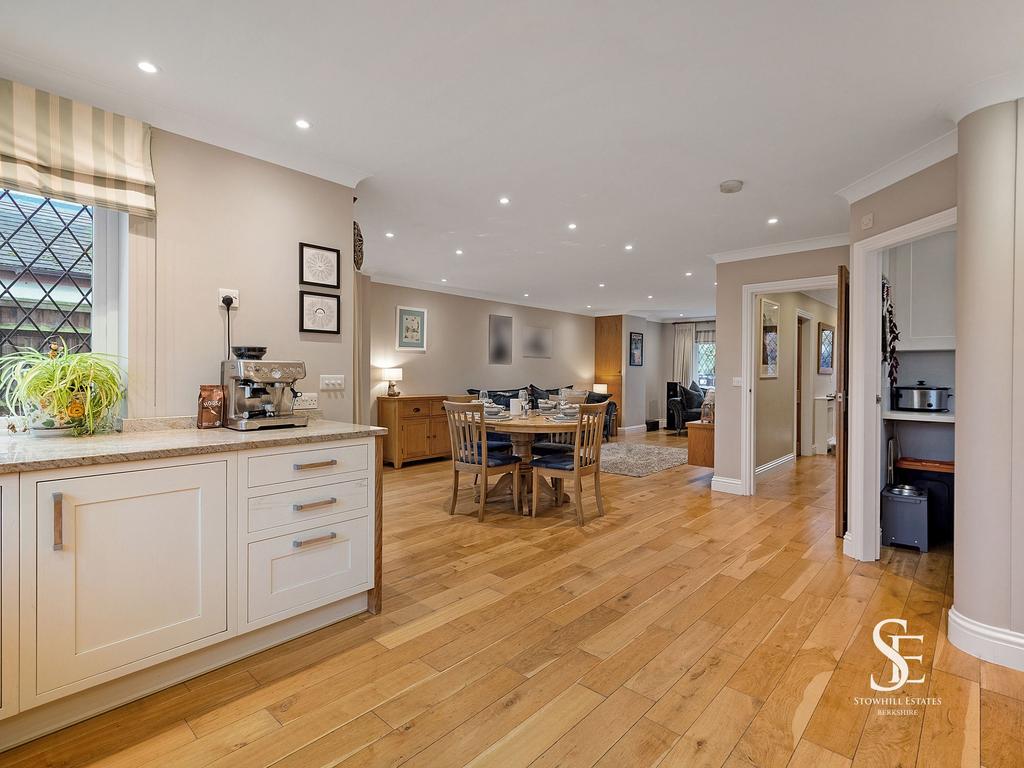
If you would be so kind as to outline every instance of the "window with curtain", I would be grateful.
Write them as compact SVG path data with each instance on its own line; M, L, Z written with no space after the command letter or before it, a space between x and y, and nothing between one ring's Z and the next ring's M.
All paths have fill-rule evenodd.
M698 328L695 330L693 352L694 359L693 368L696 380L699 386L706 389L715 386L715 363L716 351L715 332L714 328Z

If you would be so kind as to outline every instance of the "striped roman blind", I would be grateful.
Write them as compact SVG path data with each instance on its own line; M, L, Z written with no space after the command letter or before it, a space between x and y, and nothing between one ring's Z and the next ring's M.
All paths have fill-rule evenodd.
M0 186L90 205L96 205L146 217L155 217L155 187L150 150L151 129L148 124L4 79L0 79Z

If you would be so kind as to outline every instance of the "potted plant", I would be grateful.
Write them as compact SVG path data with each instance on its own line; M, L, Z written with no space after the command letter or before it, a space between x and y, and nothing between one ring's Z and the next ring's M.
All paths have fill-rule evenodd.
M64 341L50 343L47 353L27 347L0 358L0 386L3 390L4 401L10 413L23 415L33 435L48 436L65 434L90 435L110 428L124 394L121 370L114 356L93 352L70 352Z

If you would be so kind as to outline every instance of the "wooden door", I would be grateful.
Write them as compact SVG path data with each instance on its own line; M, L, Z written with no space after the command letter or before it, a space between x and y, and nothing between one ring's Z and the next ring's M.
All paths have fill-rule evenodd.
M451 441L448 423L446 415L441 417L432 417L429 421L429 444L430 454L434 456L441 456L450 455L451 451Z
M36 565L36 605L23 606L23 619L35 627L34 654L22 654L32 666L23 669L22 680L34 686L27 694L39 703L132 671L140 662L151 663L158 657L178 655L187 644L227 631L227 462L214 462L35 482L35 536L31 544Z
M796 399L796 438L795 442L796 448L795 452L797 457L801 456L802 415L802 388L804 381L804 364L807 322L801 318L797 320L797 352Z
M835 531L837 537L843 537L847 529L848 475L847 471L848 453L848 402L849 371L848 360L849 338L849 305L850 283L849 269L845 266L838 266L838 293L837 326L834 349L834 365L836 393L835 408L836 465L836 492Z
M405 460L425 457L430 455L430 438L430 420L424 419L404 419L401 428L401 458Z

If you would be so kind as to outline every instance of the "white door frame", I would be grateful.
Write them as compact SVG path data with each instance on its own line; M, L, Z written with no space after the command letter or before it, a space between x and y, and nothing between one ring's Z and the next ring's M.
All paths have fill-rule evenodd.
M805 359L805 370L801 369L798 362L801 356L806 357L815 345L809 343L816 333L814 325L817 319L814 314L801 308L796 308L797 323L796 342L799 347L799 327L802 320L808 320L808 331L804 348L799 350L794 359L795 381L797 385L802 385L803 399L807 401L809 388L812 407L810 412L813 419L813 376L803 376L806 370L817 370L817 364L814 369L807 368L810 358ZM809 441L805 441L802 432L806 433L806 427L809 420L805 418L808 410L803 404L798 404L796 400L796 388L794 388L794 429L793 452L797 459L801 456ZM796 426L800 422L801 428L798 433ZM800 451L796 450L798 442L801 446ZM813 427L810 434L813 441ZM799 419L796 417L799 410Z
M756 302L760 295L767 294L833 288L837 286L837 274L743 285L741 347L743 392L741 398L741 430L740 495L753 495L755 486L755 451L756 385L758 374L754 363L755 351L755 339L758 335L756 325L757 313Z
M883 251L910 241L955 228L958 210L954 207L855 243L851 250L850 266L849 335L847 408L849 412L847 525L843 548L845 555L863 561L874 561L880 557L880 503L882 369L880 355L882 324L881 284Z

